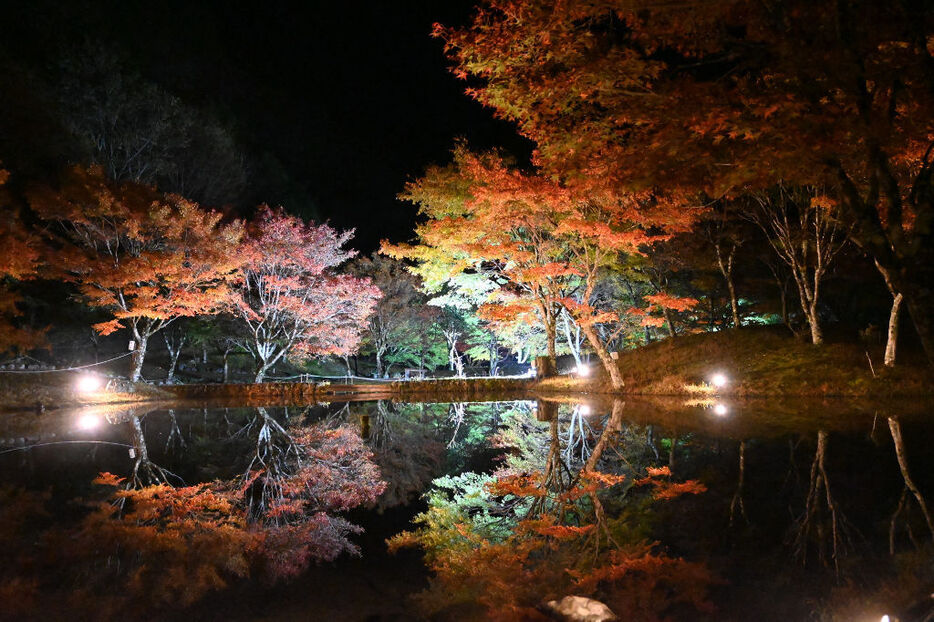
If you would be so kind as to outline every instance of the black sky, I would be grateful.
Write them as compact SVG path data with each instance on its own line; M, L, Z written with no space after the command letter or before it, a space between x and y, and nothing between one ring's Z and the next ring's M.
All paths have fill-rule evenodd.
M133 62L137 71L189 103L219 111L237 128L238 136L251 151L271 153L312 198L321 217L339 228L357 228L354 246L369 252L385 237L398 241L410 236L415 209L394 199L406 181L419 175L428 164L444 161L456 137L465 137L477 149L502 145L522 155L529 147L510 128L463 94L464 85L448 72L440 41L429 38L432 23L466 24L474 3L461 0L406 0L358 2L255 3L240 8L236 3L80 1L65 3L38 0L9 5L5 40L8 53L54 65L54 53L87 40L113 46Z

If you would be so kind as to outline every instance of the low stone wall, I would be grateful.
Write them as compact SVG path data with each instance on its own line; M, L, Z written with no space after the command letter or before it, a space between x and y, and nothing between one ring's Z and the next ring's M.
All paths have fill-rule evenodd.
M393 393L401 398L408 396L441 395L445 396L466 397L482 394L493 393L514 393L528 391L536 380L529 378L468 378L460 379L452 378L446 379L400 382L392 383Z
M314 401L316 384L310 383L262 383L260 384L211 384L169 385L160 388L182 399L214 399L235 398L249 401L260 400L276 400Z
M300 383L222 384L182 385L166 386L161 388L181 399L203 400L208 399L235 399L250 402L272 401L281 402L340 401L342 397L364 399L371 395L373 399L388 398L404 400L408 397L442 396L448 398L462 398L491 393L516 393L529 390L535 380L528 378L469 378L465 379L446 379L351 385Z

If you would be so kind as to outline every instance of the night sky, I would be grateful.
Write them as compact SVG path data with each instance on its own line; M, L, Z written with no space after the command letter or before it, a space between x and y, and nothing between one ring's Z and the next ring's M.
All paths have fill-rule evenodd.
M449 74L440 42L429 37L432 22L454 25L467 23L473 2L445 0L441 1L257 3L242 9L226 3L176 2L49 2L44 0L10 4L5 12L8 30L0 47L0 58L47 73L63 50L92 41L116 50L133 64L133 69L186 102L215 112L236 128L237 138L249 152L272 154L313 202L313 211L339 228L357 227L354 247L370 252L383 237L398 241L410 238L415 209L394 199L407 180L417 177L430 163L444 162L456 137L465 137L474 148L502 146L522 156L530 146L516 136L510 125L493 119L491 114L462 93L465 85ZM261 200L290 204L271 178ZM15 163L16 154L0 153L0 160ZM0 141L0 147L15 149L16 141ZM14 95L8 82L4 83L7 98Z

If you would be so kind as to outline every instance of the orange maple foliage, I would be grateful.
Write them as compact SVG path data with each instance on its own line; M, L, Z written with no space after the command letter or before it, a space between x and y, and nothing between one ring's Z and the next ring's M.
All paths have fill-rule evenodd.
M420 244L412 246L384 244L383 252L419 262L417 270L429 284L466 271L488 273L513 295L493 297L486 303L523 313L533 303L545 329L549 356L555 356L555 323L558 310L562 306L581 327L591 346L599 355L615 387L622 387L622 379L595 327L618 317L610 311L593 307L591 300L600 272L617 264L623 254L641 254L643 249L689 226L695 215L673 209L659 192L622 195L600 179L569 179L563 182L537 172L529 174L507 164L498 154L474 154L461 144L454 151L454 164L444 168L432 167L422 179L408 185L402 197L417 204L428 221L417 228ZM481 309L484 316L508 315L509 311L493 312ZM579 287L580 292L575 299L568 294Z
M0 168L0 250L0 352L11 351L24 351L41 343L42 337L41 332L22 327L17 321L20 314L17 304L21 299L11 287L15 282L36 276L40 257L39 239L24 227L18 210L11 206L12 201L3 188L9 177L8 172Z
M619 0L485 0L466 29L435 26L434 35L443 39L456 76L472 81L468 93L517 126L537 146L536 163L549 174L568 179L600 179L625 193L656 192L662 188L674 207L691 212L704 202L700 197L728 198L779 184L831 188L838 215L854 227L851 236L896 278L930 359L934 359L934 293L931 287L934 246L934 77L930 34L934 29L934 5L927 3L894 4L882 1L842 3L831 0L790 0L779 3L753 3L737 0L685 3Z
M241 260L236 250L244 229L239 221L224 224L221 213L203 209L198 205L179 196L161 194L155 188L135 183L117 184L105 178L100 168L75 168L68 171L58 190L42 189L31 194L30 205L37 215L56 226L50 228L55 248L49 259L50 268L60 277L76 284L81 294L89 305L111 310L113 319L94 326L102 334L108 334L128 326L136 342L131 379L139 378L149 338L179 318L213 313L219 310Z
M432 508L418 520L425 526L416 532L404 532L389 540L390 550L416 545L426 550L426 560L435 576L432 587L420 596L420 603L430 612L443 611L446 606L481 606L484 620L547 620L537 608L542 602L572 594L592 595L608 603L616 614L627 619L664 620L670 607L686 607L701 612L713 611L706 592L714 578L704 565L665 555L656 544L646 542L600 547L601 535L607 531L604 520L594 515L595 495L623 481L623 476L584 470L575 484L563 491L548 490L540 478L524 475L502 476L488 486L489 493L530 501L544 512L519 520L500 542L473 530L473 523L439 508ZM678 488L661 483L669 493L652 496L656 500L669 500L686 492L700 492L699 487L689 491L690 481ZM651 469L648 482L668 474L668 468Z

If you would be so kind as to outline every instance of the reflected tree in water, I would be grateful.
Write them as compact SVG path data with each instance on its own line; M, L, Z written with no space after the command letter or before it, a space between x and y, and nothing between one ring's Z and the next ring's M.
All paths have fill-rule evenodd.
M828 433L824 430L819 430L817 437L817 445L811 466L808 491L806 497L804 510L794 523L792 544L795 557L802 563L806 563L812 548L816 551L819 561L824 565L832 565L836 573L840 573L840 561L852 548L852 541L856 534L855 529L843 513L831 490L830 480L826 467L826 456L828 441Z
M701 493L705 487L694 481L675 483L667 468L626 462L622 421L623 403L616 401L598 437L582 434L581 409L561 417L556 405L543 403L511 421L506 418L497 443L506 450L502 466L490 475L471 473L439 479L427 497L430 508L415 519L418 529L398 535L389 542L392 549L413 545L422 548L435 579L420 601L427 611L441 612L455 605L458 616L473 615L507 620L538 619L543 615L536 609L543 601L571 594L586 594L606 601L617 614L649 620L661 620L673 605L697 612L710 610L705 594L712 577L702 565L667 556L662 549L646 541L646 531L632 523L646 520L655 501L666 501L687 493ZM647 447L644 436L636 449L645 456ZM568 453L566 441L574 438L575 448ZM518 441L509 447L510 436Z
M902 491L898 505L890 520L889 539L889 545L890 553L894 555L897 524L898 518L904 513L907 533L917 548L921 548L913 533L908 515L909 509L909 493L913 496L922 513L930 534L934 539L934 524L925 499L910 473L900 422L897 417L888 417L888 423L900 471L905 485Z

